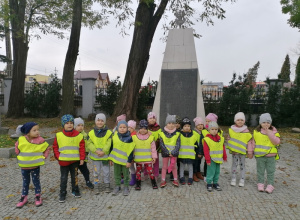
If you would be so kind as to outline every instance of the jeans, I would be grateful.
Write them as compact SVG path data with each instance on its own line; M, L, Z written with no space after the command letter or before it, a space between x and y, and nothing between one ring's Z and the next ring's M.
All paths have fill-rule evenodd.
M40 194L41 192L40 177L39 179L40 171L40 167L36 167L38 168L30 169L21 169L21 170L23 181L22 196L24 196L28 195L29 186L30 182L30 176L31 174L32 181L35 187L35 194Z
M61 175L60 192L62 195L66 195L67 191L66 191L67 189L68 175L70 171L71 178L72 192L79 192L78 181L78 171L79 161L66 166L60 166Z

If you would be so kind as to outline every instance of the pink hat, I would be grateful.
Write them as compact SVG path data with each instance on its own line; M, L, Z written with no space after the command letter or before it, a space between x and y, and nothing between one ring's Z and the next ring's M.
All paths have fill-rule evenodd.
M202 118L201 117L197 117L192 120L195 122L195 126L200 125L198 124L203 124L204 126L204 122Z
M122 120L126 121L126 115L124 114L121 115L117 117L117 122L121 121Z
M147 119L151 119L152 118L156 119L156 114L153 112L149 112L148 115Z
M129 120L128 123L128 127L130 127L134 129L136 128L136 121L132 120Z
M211 121L217 122L218 118L218 116L217 115L213 113L209 113L206 117L206 119L210 120Z

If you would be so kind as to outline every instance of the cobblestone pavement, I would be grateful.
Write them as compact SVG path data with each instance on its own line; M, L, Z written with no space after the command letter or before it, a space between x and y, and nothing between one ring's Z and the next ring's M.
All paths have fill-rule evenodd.
M195 183L191 186L181 186L175 189L170 183L163 189L153 190L150 185L150 181L142 182L142 191L136 191L132 188L129 196L125 197L121 194L114 196L104 193L96 195L85 186L82 174L79 183L83 198L74 198L69 191L66 202L61 204L58 201L60 172L58 162L47 159L46 165L41 168L41 181L44 205L40 207L34 207L34 190L31 185L29 195L29 203L21 209L14 208L20 197L22 182L21 173L15 158L9 159L0 159L0 174L1 178L0 187L0 219L7 219L184 219L296 219L300 219L300 152L296 146L284 142L281 148L280 153L281 159L277 162L275 176L276 183L273 194L261 193L256 190L255 159L246 159L246 165L247 169L245 187L230 187L231 154L228 158L228 162L222 165L219 183L223 191L207 192L204 182Z

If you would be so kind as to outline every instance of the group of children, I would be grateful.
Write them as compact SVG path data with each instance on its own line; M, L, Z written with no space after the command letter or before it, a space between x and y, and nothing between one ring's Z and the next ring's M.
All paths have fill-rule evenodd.
M126 122L126 115L117 116L117 125L111 132L106 125L106 116L101 113L95 116L95 126L87 135L84 131L84 121L80 118L75 118L71 115L64 115L61 119L63 131L57 133L53 145L54 156L58 161L61 173L59 202L65 202L67 191L68 173L71 177L72 196L81 197L78 185L78 169L81 171L89 188L94 189L96 195L101 192L100 181L100 174L103 173L104 188L106 193L111 193L110 176L110 166L114 166L114 175L115 187L111 194L116 195L121 192L121 184L124 184L122 195L126 196L130 194L129 185L135 185L135 190L141 190L142 172L145 179L150 178L153 189L158 189L157 182L159 175L159 157L161 153L162 159L161 182L159 187L163 188L167 186L166 177L167 172L172 174L170 178L175 187L186 184L184 171L187 165L189 175L187 180L187 185L192 185L194 181L204 180L207 184L207 191L222 190L218 183L220 172L220 165L227 160L224 134L217 124L218 116L213 113L207 115L204 122L201 117L197 117L193 120L196 126L193 131L191 127L191 120L186 117L182 119L175 115L167 115L164 128L160 128L156 121L156 116L154 112L149 112L147 119L139 121L139 128L136 132L136 122L132 120ZM239 164L241 176L238 185L242 187L245 181L245 157L252 159L255 154L257 166L258 191L272 193L274 186L275 160L279 158L277 148L280 143L280 137L275 127L271 125L272 121L270 114L266 113L260 116L259 123L252 136L245 124L245 114L239 111L234 118L234 123L229 130L229 134L226 138L226 145L232 155L232 176L231 185L236 187L236 171ZM31 175L35 190L35 206L42 206L40 179L39 181L40 166L44 164L44 160L49 155L50 147L39 134L39 126L33 122L28 122L21 127L21 131L24 135L19 138L15 145L18 163L21 168L23 183L22 196L16 207L21 208L28 202L28 191ZM90 174L87 165L88 155L93 165L94 185L90 180ZM204 176L200 171L201 159L205 157ZM264 176L267 171L267 188L264 187Z

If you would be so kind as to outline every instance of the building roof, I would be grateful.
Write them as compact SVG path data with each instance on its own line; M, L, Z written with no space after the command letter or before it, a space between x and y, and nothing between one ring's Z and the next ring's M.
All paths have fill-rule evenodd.
M100 73L100 71L98 70L77 70L79 71L75 71L75 74L74 79L81 79L92 78L97 79L99 78L101 80L107 80L109 81L108 77L108 73Z
M212 82L210 81L206 83L205 82L201 85L208 86L216 86L217 84L218 88L223 88L224 87L223 82Z

